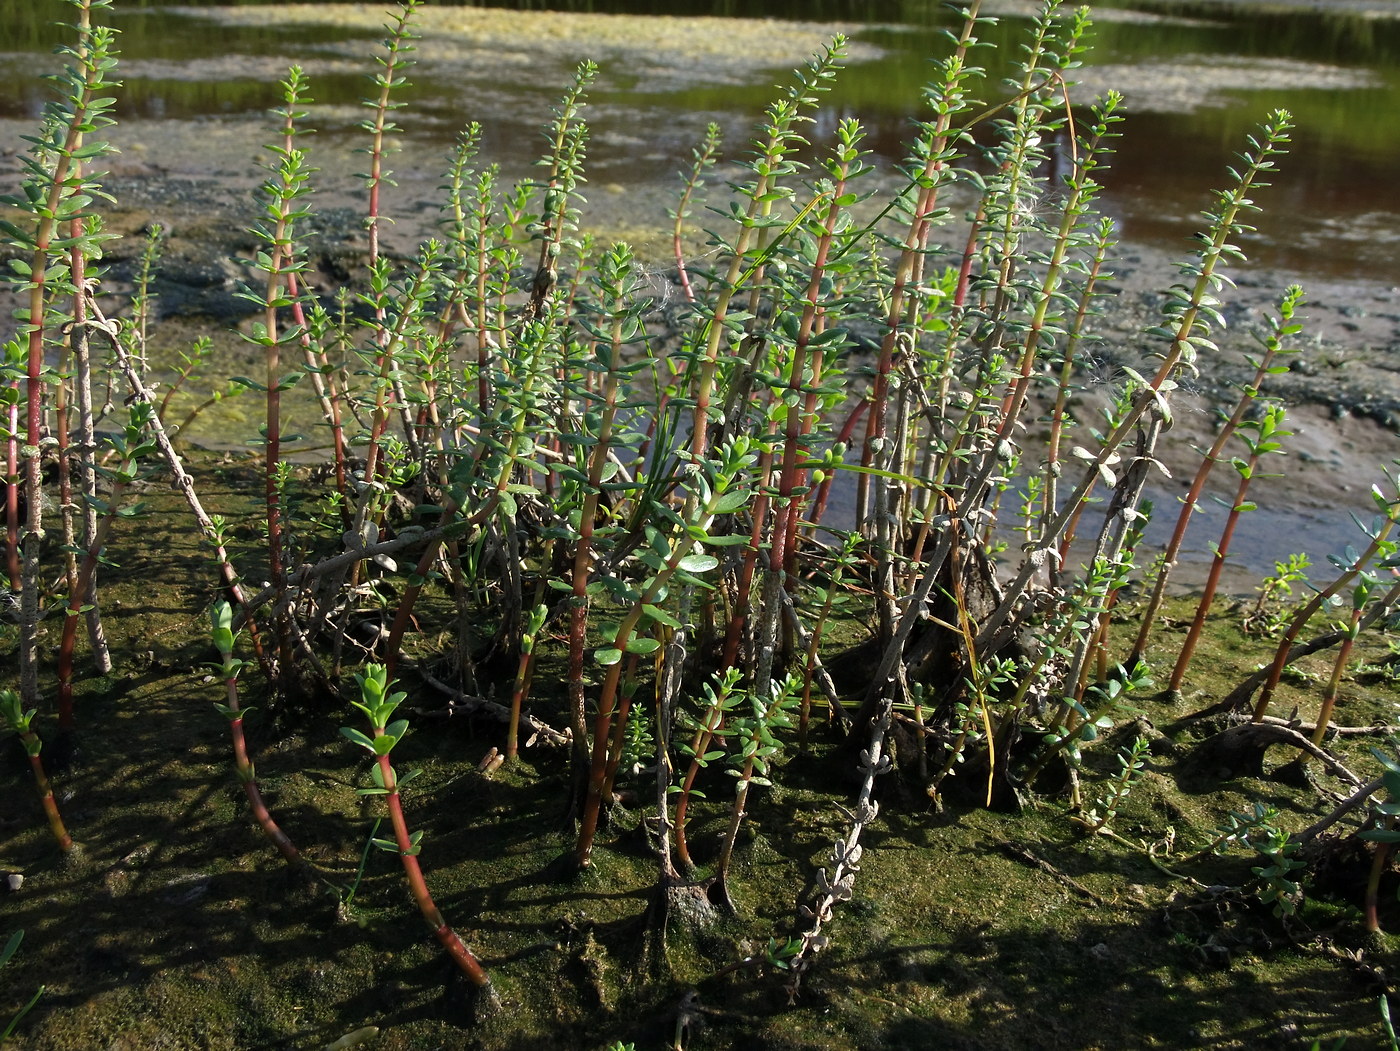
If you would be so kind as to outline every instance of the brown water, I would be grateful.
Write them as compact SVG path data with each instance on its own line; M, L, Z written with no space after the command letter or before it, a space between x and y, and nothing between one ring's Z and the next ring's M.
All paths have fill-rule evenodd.
M1272 188L1259 196L1268 209L1244 247L1258 264L1340 278L1400 276L1400 199L1392 188L1400 162L1400 19L1337 11L1266 14L1211 5L1181 5L1171 17L1103 6L1097 16L1089 88L1118 87L1128 95L1129 114L1103 202L1129 240L1177 246L1196 229L1196 215L1255 121L1274 106L1288 108L1298 121L1293 148ZM292 60L307 65L320 111L315 118L327 140L350 133L361 115L352 104L367 92L362 60L380 35L377 16L365 26L285 23L269 9L237 23L211 19L216 9L126 3L112 17L122 33L124 68L119 117L158 121L217 119L224 124L255 124L279 101L276 82ZM783 62L765 63L751 23L736 23L735 53L756 46L759 56L719 67L703 60L677 61L665 76L623 49L608 56L592 102L591 181L620 187L671 178L711 118L725 126L732 154L773 92ZM940 4L910 0L770 0L766 3L554 0L493 6L839 20L852 30L857 51L810 134L817 150L830 138L839 116L860 116L878 158L897 164L933 56L945 53L940 34L950 18ZM404 142L440 156L466 119L483 123L487 155L521 171L538 146L537 123L589 46L587 38L503 66L469 41L425 42L409 96ZM47 96L32 74L62 35L50 24L67 10L55 0L0 0L0 117L37 117ZM1025 20L1012 14L983 34L999 48L980 57L994 75L1000 73Z

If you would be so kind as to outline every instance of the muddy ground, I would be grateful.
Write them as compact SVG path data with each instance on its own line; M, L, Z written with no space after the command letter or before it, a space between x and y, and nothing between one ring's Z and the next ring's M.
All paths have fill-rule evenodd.
M737 864L738 918L701 914L673 927L664 954L646 925L653 875L645 830L625 805L616 810L590 877L561 885L550 868L570 839L559 827L566 783L564 755L540 745L495 774L479 768L501 731L489 722L441 718L441 698L417 686L404 760L424 770L407 804L428 832L423 860L440 903L496 976L506 1011L485 1021L412 909L390 855L364 851L376 811L354 790L369 784L364 765L338 735L346 707L332 697L250 719L257 769L278 814L327 879L312 886L290 876L248 820L208 670L203 611L215 590L205 553L164 485L150 491L157 518L118 537L106 600L119 670L79 683L84 753L55 783L84 854L61 865L38 821L27 767L8 742L0 767L0 870L24 879L0 885L0 931L23 926L27 939L0 983L0 1029L42 983L48 989L18 1031L23 1051L288 1048L600 1048L619 1038L643 1048L946 1049L1303 1048L1349 1036L1348 1048L1387 1047L1377 1005L1400 965L1392 939L1364 934L1358 904L1370 855L1346 824L1318 843L1301 912L1283 920L1250 889L1252 856L1193 856L1228 815L1266 801L1295 832L1329 812L1352 788L1339 778L1280 769L1287 752L1275 749L1258 768L1236 768L1199 748L1209 731L1187 720L1269 656L1269 643L1240 629L1240 609L1222 608L1181 704L1144 698L1145 715L1089 755L1091 794L1113 777L1116 752L1138 732L1166 730L1116 826L1123 840L1076 832L1058 795L1009 816L977 806L975 785L941 812L891 782L853 891L829 930L834 943L794 997L785 974L733 967L786 929L849 819L849 769L824 736L809 756L785 758L773 789L756 800ZM1194 465L1182 434L1207 443L1216 411L1246 371L1252 324L1294 280L1308 286L1307 329L1290 373L1274 378L1298 431L1285 478L1257 490L1265 524L1255 563L1306 543L1336 551L1380 470L1400 453L1400 304L1388 280L1329 282L1244 267L1227 297L1224 346L1178 402L1167 494ZM128 280L143 229L157 220L171 232L156 290L165 352L220 331L222 362L237 361L241 270L228 259L248 255L256 128L179 120L124 124L112 177L112 284ZM1181 252L1131 243L1121 250L1085 396L1101 399L1150 348L1144 339ZM584 220L599 236L637 239L659 296L671 286L664 219L673 184L594 185ZM1339 720L1357 728L1395 723L1394 639L1369 635L1345 684ZM353 180L341 174L324 181L312 258L325 288L364 252ZM404 252L436 217L437 166L401 155L391 245ZM198 463L202 490L224 514L250 517L256 479L228 433ZM1286 681L1276 714L1310 719L1331 666L1323 653ZM1384 729L1334 742L1352 768L1371 773ZM696 843L707 863L726 819L718 803L697 817ZM326 144L328 171L356 171L347 139ZM1171 605L1161 646L1179 642L1191 605ZM837 661L842 687L857 695L868 668ZM542 687L536 712L561 722L562 699ZM832 653L858 649L858 624L831 638ZM1382 923L1400 928L1389 876ZM7 147L22 129L0 126Z

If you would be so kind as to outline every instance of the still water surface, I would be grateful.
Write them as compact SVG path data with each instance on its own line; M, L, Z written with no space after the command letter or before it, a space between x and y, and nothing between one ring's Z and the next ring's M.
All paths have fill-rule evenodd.
M1290 109L1299 125L1274 187L1259 196L1268 209L1245 247L1255 261L1290 273L1400 280L1400 19L1334 11L1266 14L1199 4L1144 18L1102 4L1093 37L1092 84L1124 87L1131 103L1103 203L1129 239L1177 247L1198 225L1195 217L1253 124L1274 106ZM114 15L126 64L118 114L139 119L254 121L279 101L275 82L289 61L309 64L316 101L331 108L329 132L348 132L359 117L350 105L366 93L363 58L378 32L336 25L288 25L271 12L250 24L220 24L202 16L198 2L179 7L120 2ZM897 162L933 57L947 52L940 33L952 20L944 7L924 0L597 0L521 1L503 6L601 12L742 15L854 22L854 38L870 56L849 66L830 95L813 135L818 147L839 116L857 115L867 125L876 154ZM662 84L607 66L594 97L590 170L594 184L666 179L683 165L707 118L725 125L731 154L738 149L783 71L757 64L742 78L695 75ZM431 145L436 158L467 118L486 125L485 149L511 169L538 147L535 129L580 55L551 54L486 86L453 61L425 61L413 72L412 107L403 117L409 139ZM62 36L50 23L63 12L56 2L0 0L0 117L34 117L47 96L32 74ZM995 72L1024 30L1025 18L1010 16L984 34L1000 51L980 59Z

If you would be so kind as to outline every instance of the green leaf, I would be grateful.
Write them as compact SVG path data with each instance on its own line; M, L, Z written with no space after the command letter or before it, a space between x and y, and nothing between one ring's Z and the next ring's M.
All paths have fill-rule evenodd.
M710 554L693 554L682 558L677 567L683 571L694 573L704 573L714 569L719 565L719 560Z
M715 515L719 515L731 513L747 505L753 497L749 491L739 490L723 494L717 499L711 508Z
M680 621L665 610L650 604L643 604L643 613L653 621L675 630L679 630L682 626Z
M0 968L9 962L19 948L24 936L24 931L21 929L12 934L8 940L3 950L0 950Z
M749 537L741 535L731 534L730 535L712 536L707 536L703 541L707 546L716 547L725 547L745 545L749 543Z
M614 647L609 647L596 650L594 656L597 663L603 666L610 666L619 662L622 658L622 650Z
M374 742L363 733L358 730L351 727L344 727L340 728L340 734L353 743L373 753L376 751Z

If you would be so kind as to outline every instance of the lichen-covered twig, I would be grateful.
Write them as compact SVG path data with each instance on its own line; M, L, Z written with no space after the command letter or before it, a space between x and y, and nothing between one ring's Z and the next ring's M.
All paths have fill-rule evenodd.
M817 871L815 900L798 906L800 950L789 961L787 988L791 999L796 999L804 972L812 965L817 954L830 943L822 930L838 903L850 899L863 848L859 841L864 828L878 816L879 805L872 798L876 777L890 769L891 761L882 748L891 720L892 701L887 697L881 700L872 721L869 747L861 752L859 762L863 777L850 825L844 837L834 843L832 851L833 869L829 876L825 867Z

